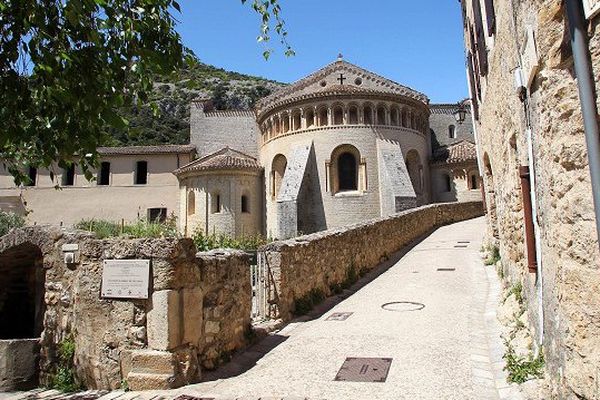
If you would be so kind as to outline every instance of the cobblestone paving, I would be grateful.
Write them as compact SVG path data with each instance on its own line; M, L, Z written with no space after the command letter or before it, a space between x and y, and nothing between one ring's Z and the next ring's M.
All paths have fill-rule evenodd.
M435 399L520 400L520 395L516 387L507 384L502 358L503 346L499 337L500 328L496 319L496 308L500 294L500 285L493 267L484 267L479 251L484 228L484 220L480 218L440 228L407 251L369 275L340 297L329 299L309 316L289 324L241 354L236 355L228 365L215 372L204 375L205 382L169 391L129 392L86 392L68 396L52 391L33 391L24 393L0 394L0 400L164 400L184 395L180 400L209 399L221 400L314 399ZM333 381L347 357L393 358L385 382L365 382ZM426 307L406 307L415 311L388 311L392 309L403 310L406 305L382 308L385 303L398 301L420 303ZM326 319L336 313L352 313L345 319ZM374 366L366 366L360 370L367 371Z

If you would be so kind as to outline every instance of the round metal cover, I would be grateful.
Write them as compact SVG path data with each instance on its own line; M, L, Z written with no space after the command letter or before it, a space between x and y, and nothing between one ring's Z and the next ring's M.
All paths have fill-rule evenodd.
M392 311L402 312L409 311L418 311L424 309L425 305L421 303L405 301L400 301L398 302L392 302L386 303L381 306L383 310Z

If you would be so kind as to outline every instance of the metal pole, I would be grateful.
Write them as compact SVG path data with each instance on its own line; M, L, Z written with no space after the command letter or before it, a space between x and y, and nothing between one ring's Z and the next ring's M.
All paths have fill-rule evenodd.
M587 35L581 0L565 0L575 69L583 118L587 148L596 221L597 234L600 239L600 141L595 98L594 82L592 78L592 69L587 39Z

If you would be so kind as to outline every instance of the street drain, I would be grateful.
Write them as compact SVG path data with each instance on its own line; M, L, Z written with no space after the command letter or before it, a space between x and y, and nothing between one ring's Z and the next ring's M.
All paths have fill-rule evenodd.
M453 268L437 268L437 271L454 271L457 269Z
M465 245L455 245L454 248L466 248L469 246Z
M470 241L457 241L458 244L470 244Z
M344 321L350 317L353 313L354 312L335 312L337 313L332 313L327 319L326 317L326 321Z
M393 359L391 358L365 358L347 357L337 374L334 380L337 381L364 382L385 382Z
M214 400L214 398L198 397L187 395L181 395L173 399L176 400Z
M403 301L398 302L392 302L386 303L381 306L382 309L389 311L405 312L406 311L416 311L421 310L426 307L422 303Z

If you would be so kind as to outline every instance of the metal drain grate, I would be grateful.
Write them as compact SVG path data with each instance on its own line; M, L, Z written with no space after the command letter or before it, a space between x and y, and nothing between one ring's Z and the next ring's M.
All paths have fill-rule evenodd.
M391 302L383 304L381 308L388 311L395 311L399 312L410 311L418 311L424 309L425 305L421 303L404 301L398 302Z
M337 374L334 380L337 381L364 382L385 382L393 359L391 358L363 358L347 357Z
M465 245L455 245L454 248L466 248L469 246Z
M457 241L458 244L469 244L472 242L468 241Z
M327 316L326 321L344 321L350 317L353 313L354 312L335 312L337 313L332 313L328 318Z
M213 398L197 397L183 394L177 397L173 400L216 400Z
M455 268L437 268L437 271L454 271L457 269Z

